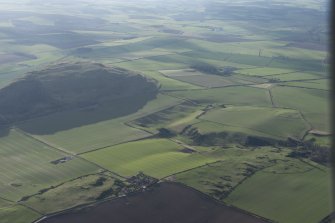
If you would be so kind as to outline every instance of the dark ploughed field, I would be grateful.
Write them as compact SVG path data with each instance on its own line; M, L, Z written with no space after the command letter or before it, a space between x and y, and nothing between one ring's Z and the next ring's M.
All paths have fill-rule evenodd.
M262 223L267 221L251 216L236 209L222 205L192 189L177 184L169 183L163 183L151 190L143 193L106 202L94 207L85 209L75 212L58 215L42 221L42 223L130 223L209 223Z

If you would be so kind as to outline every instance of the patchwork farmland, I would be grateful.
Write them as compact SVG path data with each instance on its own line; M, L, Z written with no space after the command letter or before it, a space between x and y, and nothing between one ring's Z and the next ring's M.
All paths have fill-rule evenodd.
M329 151L331 147L330 74L328 25L329 1L305 1L271 0L264 2L250 0L230 1L226 0L172 1L151 0L135 1L61 1L0 1L0 223L71 222L102 221L112 218L119 222L165 222L157 219L167 218L171 222L219 222L237 219L241 222L319 222L332 216ZM150 217L142 213L154 213Z

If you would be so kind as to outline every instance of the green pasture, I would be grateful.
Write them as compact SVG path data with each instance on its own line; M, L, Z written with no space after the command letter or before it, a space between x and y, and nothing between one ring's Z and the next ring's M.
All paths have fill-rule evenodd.
M189 119L193 114L199 114L200 107L192 105L192 104L186 102L166 109L135 120L131 123L154 131L160 128L170 127L177 126L183 122L183 120Z
M240 85L241 83L237 81L237 80L230 77L222 77L215 75L211 75L207 74L209 75L204 75L184 76L174 76L173 79L174 79L194 85L202 87L210 88L221 87L236 85ZM250 84L252 82L241 81L242 83L245 82Z
M218 149L224 160L198 168L178 174L174 175L174 179L178 182L180 182L194 188L219 200L222 200L228 196L230 192L244 180L256 172L266 167L269 167L273 165L274 160L280 160L285 159L286 150L279 153L274 149L269 147L264 147L253 150L244 149L240 149L236 147L230 147L232 148ZM287 162L294 162L291 159Z
M31 222L38 219L38 218L42 216L36 212L35 212L28 208L21 205L16 204L0 199L0 218L2 223L24 223Z
M199 120L201 121L191 125L194 127L202 134L219 133L223 132L228 133L240 133L251 136L257 136L269 138L274 137L271 133L248 128L241 126L235 126L227 125L210 121L206 121L201 119Z
M179 91L173 92L169 92L169 95L187 99L203 104L213 104L238 105L263 106L271 106L271 102L267 91L263 89L258 88L239 86L234 87L230 87L213 89L199 90Z
M101 174L85 176L67 182L54 188L53 188L42 194L36 195L28 199L24 204L35 209L44 214L51 213L74 207L80 205L87 203L95 202L100 195L105 191L109 190L110 188L114 188L114 179L109 177ZM95 186L100 179L106 179L99 186Z
M162 178L170 175L176 173L190 169L216 161L219 158L212 156L208 156L197 153L187 153L182 151L183 147L167 139L148 139L150 140L139 141L127 143L111 147L88 153L82 155L84 158L94 162L108 169L124 176L130 176L134 175L140 171L144 172L144 173L157 178Z
M319 79L320 77L320 75L311 73L299 72L293 72L295 73L290 73L275 75L267 76L264 78L271 79L282 81L298 81L302 83L304 83L307 80L311 80L311 78L314 82L314 79ZM303 80L304 82L302 82Z
M300 171L295 173L290 170L290 165L284 165L287 173L283 172L276 173L265 170L257 173L253 176L249 178L236 188L225 201L227 203L275 221L288 223L302 222L311 223L318 222L331 213L330 202L329 197L331 196L330 185L330 175L329 171L323 171L315 168L311 170L303 172Z
M328 53L326 49L329 28L326 21L328 6L326 1L304 0L278 0L253 2L248 0L224 1L168 2L145 1L143 5L125 1L103 1L82 5L74 0L65 5L44 1L19 0L14 2L8 1L0 3L3 14L0 23L0 56L17 54L28 54L37 58L8 61L0 61L0 90L30 72L46 69L51 64L82 62L94 62L126 69L143 75L156 81L160 92L157 97L132 114L112 117L113 103L103 107L64 111L13 124L9 129L0 129L0 223L30 223L42 216L33 209L45 214L52 213L79 205L96 201L101 194L115 187L115 177L111 171L127 178L141 172L160 179L182 183L227 204L280 223L315 223L330 214L330 171L328 167L306 160L286 157L295 148L245 147L241 141L249 136L286 140L290 137L313 141L318 145L330 147L331 142L330 129L330 87ZM189 70L196 63L205 63L220 69L230 67L237 68L231 76L218 76ZM191 135L180 134L186 126L212 141L207 144L220 146L200 146ZM166 128L178 134L171 138L157 138L158 128ZM72 157L69 161L55 165L50 162L67 156ZM118 114L124 114L128 106L118 106ZM101 186L94 186L101 177L107 178ZM314 134L306 133L308 129L318 130ZM131 100L122 100L123 104L135 103Z
M274 103L278 106L283 107L295 109L299 110L305 117L306 119L312 126L314 128L321 131L329 131L330 127L330 110L329 104L330 96L329 92L315 89L309 89L290 87L276 87L271 90L272 91Z
M160 72L156 71L143 71L142 74L153 79L157 80L161 88L161 90L171 91L174 90L178 90L197 89L201 89L202 87L197 86L184 82L183 82L173 79L167 77Z
M306 81L308 80L301 82L303 81L297 82L299 81L286 82L282 84L284 85L296 87L307 88L313 89L328 90L326 91L330 90L331 85L330 84L330 80L328 79L323 79L319 80L314 80Z
M0 139L0 188L2 192L2 197L16 201L27 195L31 195L38 192L38 191L82 175L99 171L98 167L86 161L77 158L55 165L50 162L64 157L69 155L56 150L42 143L15 130L9 130L8 135L3 135Z
M261 132L265 134L269 134L277 138L286 138L288 137L301 138L308 129L308 125L304 121L299 112L294 110L288 109L279 109L275 108L259 107L243 106L241 107L230 107L219 109L212 110L208 112L203 116L200 119L229 126L238 127L256 131L257 132Z
M171 63L154 61L148 58L144 58L146 59L141 59L128 61L119 63L117 63L117 66L127 69L135 71L143 71L141 72L150 71L156 71L164 69L180 69L187 68L187 65L180 63Z
M259 68L241 69L237 71L238 73L253 76L264 76L282 74L289 74L295 72L294 70L286 69L282 68L264 67L259 67Z

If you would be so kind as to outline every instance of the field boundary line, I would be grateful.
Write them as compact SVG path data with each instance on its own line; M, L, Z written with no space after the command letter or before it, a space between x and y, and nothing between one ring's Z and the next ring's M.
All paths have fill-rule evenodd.
M288 74L296 73L300 72L304 72L306 70L294 70L296 71L284 72L285 73L271 74L265 75L262 77L270 77L279 75ZM266 68L266 67L264 67L262 68ZM267 67L267 69L268 68L270 67Z
M200 194L205 197L214 201L218 203L217 204L224 206L229 207L236 210L237 211L241 212L247 215L255 217L268 222L271 223L275 223L275 221L266 218L256 214L243 209L239 208L238 207L227 203L223 201L217 199L197 189L193 187L191 187L183 183L179 182L167 182L169 183L178 184L194 191Z
M164 91L163 91L159 93L163 94L161 95L166 95L174 98L179 99L183 101L188 102L194 105L195 106L199 106L200 104L195 101L194 101L190 99L179 97L172 95L169 94ZM207 90L205 89L192 89L195 90ZM185 90L181 90L179 91L183 91ZM154 114L153 112L152 114Z
M277 108L277 107L274 101L272 92L270 88L266 90L268 90L268 92L272 106L272 107Z
M302 118L307 125L308 126L306 131L304 133L302 137L301 136L301 140L304 140L305 138L313 128L312 122L311 124L310 121L306 119L305 115L299 110L297 110L300 114Z
M220 88L230 87L247 86L255 84L260 84L254 81L248 80L247 80L240 78L238 78L234 77L234 80L232 84L230 84L223 86L207 87L199 84L193 83L188 82L184 80L181 80L170 77L166 75L160 71L158 71L161 75L167 78L184 83L196 86L196 87L200 87L202 89L184 89L176 90L175 91L179 91L196 90L204 90ZM247 81L252 82L247 84L237 83L242 80L243 81ZM206 74L209 76L215 76L220 77L223 79L225 78L219 75ZM162 90L165 91L174 91L174 90ZM242 75L244 74L239 74Z
M127 59L121 58L121 61L118 61L109 63L109 64L114 65L114 64L118 65L116 64L121 64L123 63L135 61L139 60L148 59L161 56L162 56L179 55L183 53L190 52L194 51L192 50L188 50L190 51L180 52L182 53L178 52L165 51L168 53L166 54L157 55L138 57L139 58ZM134 52L129 52L129 54L130 54ZM130 44L126 44L124 45L128 45ZM141 52L139 51L138 51L136 52ZM108 58L107 56L106 58Z
M180 102L180 103L163 108L161 110L155 111L151 113L143 115L141 115L138 117L133 117L135 118L122 123L123 124L130 128L131 128L145 132L151 135L146 137L141 138L118 143L114 144L107 145L105 146L90 150L79 153L77 153L77 155L81 155L96 151L101 150L106 148L124 144L138 141L148 139L154 138L157 134L158 133L151 132L148 130L139 128L130 124L130 123L135 121L141 118L147 117L147 116L155 114L182 104L184 102ZM167 94L162 94L165 95L166 95L170 97L174 97ZM191 102L191 101L180 99L187 102ZM194 104L197 105L199 104Z
M35 136L20 129L16 127L13 127L14 130L26 136L27 137L28 137L35 140L35 141L39 141L38 142L48 146L49 147L50 147L57 150L67 154L67 155L71 155L75 156L76 154L72 152L58 146L52 144L46 140L42 139L39 137Z
M201 118L199 118L199 120L208 122L224 126L228 126L235 127L243 129L246 129L261 133L267 135L269 137L276 137L280 139L284 139L284 137L279 136L271 134L261 131L251 128L249 128L238 126L226 124L221 123L213 121L208 120Z
M308 162L303 159L299 159L300 161L310 166L323 172L327 172L325 170L315 165L313 165L313 164Z
M324 89L314 88L309 87L297 86L290 85L280 84L279 82L278 86L286 87L297 88L305 89L316 90L329 92L332 90L328 89ZM285 83L287 82L282 82Z
M8 202L15 203L17 202L3 197L1 196L0 195L0 199Z
M181 171L177 172L161 178L158 180L162 181L160 180L166 180L166 178L172 177L172 176L183 173L194 170L200 168L208 166L212 164L214 164L219 163L225 161L223 160L219 160L212 162L208 163L195 167Z
M45 215L43 213L32 207L28 205L20 203L16 203L19 205L29 209L41 215L41 216Z
M273 165L265 166L253 172L249 175L244 178L240 181L233 187L228 191L226 196L224 197L226 198L233 192L234 192L235 189L248 179L250 178L259 172L263 171L268 168L275 166L277 164L271 164Z
M53 189L55 189L65 184L79 179L85 177L96 175L98 175L102 173L107 172L105 169L103 172L99 172L88 174L87 174L77 177L71 179L60 183L54 186L49 186L51 187L41 189L41 190L36 193L29 195L25 196L26 198L27 199L23 200L22 199L15 203L21 204L24 204L25 201L30 199L30 198L35 196L37 195L41 195Z
M210 88L197 84L193 83L190 83L186 81L180 80L170 77L166 75L160 71L158 71L161 75L167 78L177 81L188 84L193 85L197 87L199 87L205 89L210 89Z
M35 209L29 206L30 205L23 204L19 202L10 200L6 198L2 197L0 197L0 199L8 202L13 203L13 205L19 205L29 209L43 216L43 213L42 213Z
M116 197L107 197L100 200L96 200L94 201L81 204L62 210L44 214L38 219L32 222L33 223L38 223L42 221L47 218L53 217L58 215L70 213L73 211L78 211L88 207L93 207L102 203L103 203L119 199L136 194L143 193L140 191L136 191L127 195L123 195ZM151 187L155 186L158 182L156 180L156 182L149 185L148 188Z
M177 92L194 91L203 91L215 89L219 89L235 87L247 87L261 89L257 87L253 87L256 85L259 85L254 83L250 83L252 84L246 84L232 85L216 87L206 88L203 87L202 89L184 89L168 90L161 90L160 93L162 93L162 94L166 92ZM168 95L172 97L174 96L167 94ZM265 83L260 83L263 84ZM190 100L189 98L188 100Z
M253 83L257 85L258 84L263 84L268 83L268 79L260 77L254 77L256 78L263 79L264 81L264 83L259 83L258 81L252 80L248 80L247 77L248 79L248 75L237 73L239 75L243 76L243 78L241 77L232 77L238 80L237 81L241 80L244 81L248 81ZM253 84L249 84L247 85L251 85Z
M80 153L75 154L79 156L86 154L93 152L94 152L105 149L107 148L116 146L128 143L139 141L143 140L148 139L154 138L155 135L150 135L152 136L149 136L137 139L125 141L126 142L115 143L117 144L112 144L101 147L87 151L82 152Z
M294 82L304 82L315 81L326 80L330 78L328 77L324 77L322 78L317 78L303 79L289 80L285 80L279 81L279 83Z
M104 170L124 179L127 179L119 174L109 170L100 165L96 163L86 159L82 157L77 154L69 152L66 151L52 145L51 145L44 141L42 141L37 138L36 138L32 135L21 130L19 130L19 132L30 138L43 144L51 148L66 154L72 156L73 156L79 159L94 165ZM17 130L17 128L13 128L16 130Z

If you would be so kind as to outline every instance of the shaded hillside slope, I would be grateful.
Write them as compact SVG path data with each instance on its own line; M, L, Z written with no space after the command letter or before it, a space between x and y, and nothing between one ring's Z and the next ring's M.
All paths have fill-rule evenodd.
M9 124L55 113L67 113L82 110L89 111L90 115L95 114L96 118L87 120L88 123L76 123L74 126L112 118L130 114L135 112L141 108L149 101L155 98L158 92L157 85L153 82L138 74L135 74L123 69L106 67L100 64L82 63L75 63L73 64L60 64L51 66L44 70L32 72L22 79L0 90L0 124ZM103 116L101 113L102 110L106 111Z

